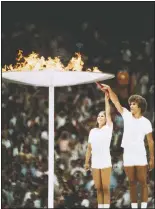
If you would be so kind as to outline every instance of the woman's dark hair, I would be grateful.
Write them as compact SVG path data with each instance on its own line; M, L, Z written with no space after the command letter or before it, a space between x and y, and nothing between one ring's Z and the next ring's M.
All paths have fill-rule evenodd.
M139 108L141 109L141 112L142 114L145 113L145 112L147 108L147 104L146 99L139 95L133 95L129 97L128 101L129 105L133 102L137 103Z

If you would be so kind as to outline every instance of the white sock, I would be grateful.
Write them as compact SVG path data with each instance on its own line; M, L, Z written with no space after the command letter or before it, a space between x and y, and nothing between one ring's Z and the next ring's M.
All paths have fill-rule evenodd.
M141 208L147 208L147 202L142 202L141 204Z
M110 204L104 204L104 208L109 208L110 206Z
M134 208L138 208L138 203L131 203L131 207Z
M104 204L98 204L98 208L104 208Z

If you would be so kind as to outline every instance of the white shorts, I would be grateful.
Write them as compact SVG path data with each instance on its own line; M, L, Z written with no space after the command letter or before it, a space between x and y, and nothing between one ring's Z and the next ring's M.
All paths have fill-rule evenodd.
M130 153L131 154L127 153L124 153L123 158L123 162L124 166L139 166L148 165L147 156L143 154L137 154L137 155Z
M101 158L94 156L92 156L92 163L91 168L102 169L110 167L112 167L111 158L110 154L107 155L99 157Z

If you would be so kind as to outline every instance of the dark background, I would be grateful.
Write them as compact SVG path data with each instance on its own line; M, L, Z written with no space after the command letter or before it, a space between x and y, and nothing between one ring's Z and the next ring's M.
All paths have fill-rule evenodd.
M106 37L120 38L135 38L149 36L153 35L153 25L154 17L153 19L154 3L152 2L26 2L2 2L2 31L11 30L15 21L23 22L34 22L38 24L42 24L49 27L54 24L55 27L61 29L67 29L71 31L74 35L78 37L78 27L82 21L87 20L91 21L92 23L104 33Z
M142 49L141 43L143 40L147 40L154 36L154 29L153 25L154 18L153 14L154 10L154 2L2 2L2 65L7 64L14 63L17 52L17 50L22 49L26 54L30 53L34 50L41 55L45 56L55 56L49 48L49 42L61 34L63 34L64 38L63 47L69 51L72 55L78 50L77 43L82 43L83 45L81 52L87 56L88 56L88 65L94 65L93 59L101 55L105 58L110 57L115 57L118 61L118 50L120 50L122 46L120 45L121 41L126 41L130 42L130 47L138 51ZM95 30L99 33L99 38L104 42L108 43L107 45L95 40L94 35ZM31 24L35 24L35 29L32 33L27 31L27 25ZM23 34L12 38L12 34L17 32L21 30ZM82 30L82 24L86 23L88 24L87 30ZM34 33L41 33L40 38L33 38ZM101 61L98 65L102 69L104 65ZM33 43L29 42L35 42L38 47L35 47ZM7 50L9 44L9 57ZM120 67L120 66L116 64L116 69ZM19 36L25 36L24 38Z

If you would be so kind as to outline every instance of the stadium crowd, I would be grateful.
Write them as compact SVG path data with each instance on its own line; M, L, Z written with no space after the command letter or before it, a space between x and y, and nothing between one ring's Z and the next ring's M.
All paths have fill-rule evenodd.
M6 81L2 80L2 171L2 208L47 208L48 196L48 154L48 89L10 83ZM28 24L24 26L18 23L15 25L13 33L5 33L2 31L2 64L8 64L13 63L15 53L18 48L23 49L27 54L31 49L41 55L54 57L58 55L65 64L73 55L73 51L79 50L85 54L84 61L93 66L96 65L107 72L114 73L117 78L105 82L114 88L124 106L128 107L127 102L128 96L134 93L142 95L147 99L148 107L146 114L154 126L154 107L153 103L154 99L153 52L153 45L154 39L150 38L146 40L139 40L136 45L130 40L123 40L115 45L111 44L105 40L98 31L92 29L92 43L94 47L94 54L87 53L88 40L85 38L90 34L89 23L85 22L81 25L81 37L85 37L80 42L76 42L67 34L60 33L53 35L50 29L46 30L41 30L34 24ZM97 88L95 84L87 84L78 86L59 88L55 88L55 129L54 194L54 208L96 208L96 193L91 173L84 170L84 162L89 131L95 125L97 113L104 108L104 96ZM115 208L130 208L130 197L128 187L128 182L123 169L122 155L123 151L120 147L123 130L123 121L121 116L117 113L115 108L112 105L112 116L114 123L114 128L112 142L110 146L113 165L113 170L111 178L111 206ZM153 170L149 175L149 203L148 207L154 208L154 187Z

